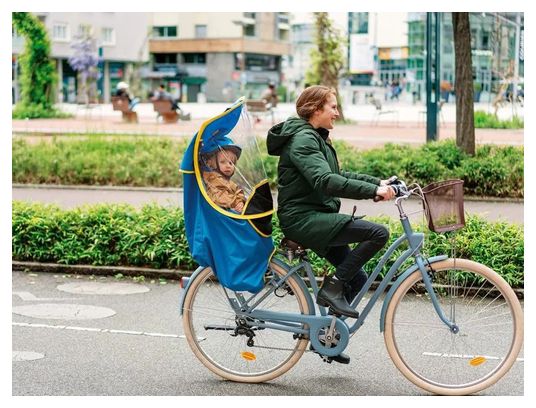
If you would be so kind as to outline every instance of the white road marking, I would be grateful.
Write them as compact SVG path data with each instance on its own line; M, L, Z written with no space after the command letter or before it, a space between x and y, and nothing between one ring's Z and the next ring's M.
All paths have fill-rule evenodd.
M472 359L476 357L483 357L487 360L501 360L501 358L500 357L492 356L485 356L487 355L481 356L468 355L456 354L434 353L430 352L423 352L424 357L425 356L439 357L448 358L453 358ZM516 361L523 362L524 362L524 358L517 358Z
M17 292L12 292L12 295L17 296L18 296L24 301L51 301L72 300L76 300L80 298L39 298L32 294L32 293L25 291L15 291Z
M13 326L25 327L38 328L44 328L66 330L85 331L89 331L103 333L125 334L134 335L138 335L156 337L179 338L185 338L185 336L181 335L158 333L135 331L126 330L108 329L72 326L58 325L38 324L34 323L30 323L12 322Z

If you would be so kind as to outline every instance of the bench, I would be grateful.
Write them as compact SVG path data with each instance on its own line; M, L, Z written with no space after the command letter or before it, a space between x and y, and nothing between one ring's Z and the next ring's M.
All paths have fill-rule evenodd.
M138 123L138 117L137 113L130 110L129 105L129 101L127 97L121 96L112 96L112 105L114 111L121 111L122 115L123 121L130 123Z
M374 105L375 109L375 115L373 121L373 125L378 125L379 120L382 115L390 114L395 115L396 119L396 126L398 126L399 120L399 115L398 111L393 109L391 110L384 110L384 109L380 100L372 97L369 100L372 105Z
M272 108L268 106L264 100L247 100L246 103L247 110L251 113L253 117L257 118L260 122L260 116L264 116L269 115L271 116L272 124L274 124L274 112Z
M172 108L172 102L168 100L153 100L153 107L154 111L158 113L157 118L157 122L161 117L164 123L176 123L179 119L180 116L178 112Z

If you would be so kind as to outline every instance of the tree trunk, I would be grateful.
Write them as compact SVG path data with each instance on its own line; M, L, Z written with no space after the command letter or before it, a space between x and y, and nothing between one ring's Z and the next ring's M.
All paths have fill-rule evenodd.
M463 151L470 155L475 155L474 103L473 86L471 44L471 35L469 19L469 14L466 12L452 12L452 19L454 39L455 57L455 82L456 104L456 145Z

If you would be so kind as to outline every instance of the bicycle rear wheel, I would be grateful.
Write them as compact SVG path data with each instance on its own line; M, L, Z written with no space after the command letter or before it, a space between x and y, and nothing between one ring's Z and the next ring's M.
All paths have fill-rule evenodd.
M255 383L271 380L285 373L296 364L303 354L308 343L308 338L300 338L289 332L268 328L258 328L253 320L246 320L246 324L239 328L240 323L230 303L230 298L234 298L234 292L220 286L211 268L205 268L191 284L185 298L183 316L183 323L185 335L190 346L197 357L209 370L223 378L239 382ZM301 287L295 277L291 276L285 285L269 296L259 305L256 309L303 314L309 314L309 307ZM276 275L283 276L287 271L271 262L270 268ZM252 334L253 345L248 345L248 328ZM258 297L267 290L268 286L261 291Z
M434 270L433 281L435 292L445 316L459 327L459 333L453 333L439 318L427 293L419 270L408 277L394 293L386 312L384 337L388 352L397 368L414 384L433 393L447 395L464 395L478 392L492 385L505 375L515 362L521 348L523 339L523 314L521 306L514 292L504 279L486 266L465 259L448 259L431 265Z

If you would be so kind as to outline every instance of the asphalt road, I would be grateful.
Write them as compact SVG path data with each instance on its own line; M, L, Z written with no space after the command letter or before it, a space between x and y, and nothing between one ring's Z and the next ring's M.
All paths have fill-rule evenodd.
M135 284L131 279L118 281L112 277L95 277L13 272L12 279L12 348L13 352L12 375L12 395L17 396L29 395L70 396L132 396L136 395L163 396L327 396L428 395L407 381L397 370L388 357L378 323L380 308L378 303L364 325L351 340L346 352L353 358L349 365L323 363L317 355L307 352L292 370L270 383L249 385L225 381L213 375L195 358L182 334L183 330L178 311L179 289L177 282L148 281ZM524 395L524 360L520 360L500 382L480 394L482 395Z

